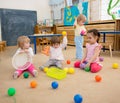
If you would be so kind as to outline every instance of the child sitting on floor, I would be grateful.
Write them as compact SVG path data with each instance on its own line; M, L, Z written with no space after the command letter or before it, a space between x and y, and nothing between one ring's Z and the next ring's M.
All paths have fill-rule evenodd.
M62 68L62 62L64 59L63 53L62 50L63 49L65 48L67 43L65 42L68 41L64 39L64 36L63 38L63 42L64 43L60 44L60 38L56 36L55 36L51 38L51 45L49 49L49 60L43 65L38 68L41 70L42 70L46 67L53 66L57 66L58 68Z
M103 65L99 64L99 56L101 48L101 44L100 46L98 43L100 36L100 32L99 34L98 30L94 29L90 30L89 30L87 34L88 43L86 45L86 52L82 60L81 61L77 61L74 63L74 67L85 69L87 67L89 67L91 72L95 73L101 70L102 66ZM84 67L83 65L84 63Z
M18 43L18 47L19 47L16 52L14 56L13 57L18 54L24 53L28 53L30 57L31 56L34 56L33 50L30 46L30 39L26 36L20 36L17 41ZM28 71L29 72L35 77L36 77L38 73L36 69L35 71L35 68L33 64L31 62L30 65L27 69L21 68L23 69L19 68L16 68L18 69L14 72L13 77L15 79L19 77L24 71Z

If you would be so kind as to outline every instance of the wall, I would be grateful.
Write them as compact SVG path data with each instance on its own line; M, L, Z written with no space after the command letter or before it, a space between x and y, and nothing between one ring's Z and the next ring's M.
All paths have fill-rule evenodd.
M109 16L107 11L110 0L101 0L101 14L100 12L101 15L100 16L101 20L112 20L112 18L110 15Z
M38 21L40 19L50 19L51 17L49 4L49 0L0 0L0 8L14 9L27 10L33 10L37 11L37 17ZM1 31L0 33L0 41L1 39Z
M107 8L108 10L108 5L110 1L111 0L89 0L90 4L90 21L94 21L105 20L112 20L112 18L109 14L108 16Z

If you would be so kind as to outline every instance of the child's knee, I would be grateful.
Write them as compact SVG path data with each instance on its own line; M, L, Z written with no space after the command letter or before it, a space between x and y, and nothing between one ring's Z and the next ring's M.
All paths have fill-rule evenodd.
M96 63L92 63L94 64L91 64L91 72L94 73L98 72L99 71L102 69L102 66Z

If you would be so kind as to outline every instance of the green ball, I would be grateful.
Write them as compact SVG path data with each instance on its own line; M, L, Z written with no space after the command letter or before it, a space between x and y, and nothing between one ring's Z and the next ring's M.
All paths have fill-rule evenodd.
M9 88L8 91L8 95L11 96L15 95L16 91L15 88Z
M90 67L86 67L84 70L87 72L91 71L90 70Z
M23 78L28 78L29 77L29 73L28 72L24 72L23 76L25 77Z

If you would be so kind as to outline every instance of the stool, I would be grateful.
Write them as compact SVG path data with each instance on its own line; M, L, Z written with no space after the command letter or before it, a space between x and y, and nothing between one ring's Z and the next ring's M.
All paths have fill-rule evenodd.
M4 51L6 46L6 41L0 41L0 51Z
M3 51L4 51L4 49L3 45L0 45L0 52Z
M109 42L103 43L104 42L100 43L102 46L108 46L109 48L110 53L110 57L112 57L112 48L113 42Z

